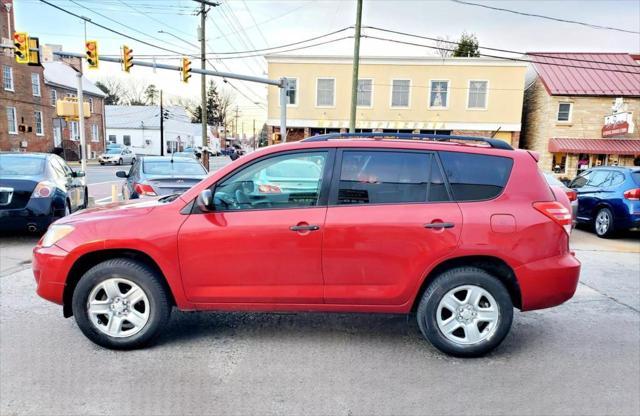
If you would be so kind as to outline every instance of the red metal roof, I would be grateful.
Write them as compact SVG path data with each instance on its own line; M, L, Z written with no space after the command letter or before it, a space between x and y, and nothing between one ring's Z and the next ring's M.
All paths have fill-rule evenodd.
M640 64L634 60L630 54L624 53L558 53L537 52L528 54L533 61L533 65L550 95L614 96L619 97L640 97Z
M577 154L581 153L592 154L640 155L640 139L590 139L568 138L551 138L548 145L548 150L553 153L570 153Z

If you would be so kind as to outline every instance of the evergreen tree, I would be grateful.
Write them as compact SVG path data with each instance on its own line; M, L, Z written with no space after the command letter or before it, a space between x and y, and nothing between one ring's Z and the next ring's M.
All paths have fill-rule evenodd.
M464 31L459 41L457 47L453 53L453 57L480 57L479 47L479 43L477 38L475 34L468 34Z

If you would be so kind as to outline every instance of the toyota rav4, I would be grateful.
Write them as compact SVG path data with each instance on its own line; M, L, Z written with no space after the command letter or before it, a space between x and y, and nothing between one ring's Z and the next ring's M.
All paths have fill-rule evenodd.
M183 193L136 203L117 204L88 209L56 221L34 248L33 268L39 296L62 305L65 318L73 315L81 331L94 342L107 348L128 349L144 346L163 329L173 307L185 311L299 311L415 314L420 331L437 349L456 356L477 356L489 352L501 343L511 328L514 306L524 311L557 306L574 295L581 265L568 247L571 228L570 205L563 191L551 189L537 166L537 154L513 149L501 140L470 137L372 133L326 135L265 148L240 158Z

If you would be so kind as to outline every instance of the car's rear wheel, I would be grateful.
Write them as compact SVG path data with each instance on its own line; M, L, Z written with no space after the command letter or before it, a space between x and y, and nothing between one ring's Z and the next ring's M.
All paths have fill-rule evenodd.
M123 160L121 157L118 161L118 165L122 165L123 164Z
M610 237L614 234L613 215L612 211L608 208L600 208L595 216L594 225L594 230L597 235L602 238L606 238Z
M132 165L134 165L136 161L136 160L135 156L133 159L132 157L131 164Z
M145 265L131 259L119 258L105 261L93 267L82 276L73 294L72 307L76 322L82 331L91 341L106 348L119 349L134 349L144 346L159 334L169 319L171 308L168 295L159 277Z
M450 270L434 278L423 295L417 311L417 318L419 327L424 336L438 349L448 354L461 357L474 357L483 355L493 350L503 341L510 329L513 317L513 306L509 293L500 280L483 270L472 267L464 267Z

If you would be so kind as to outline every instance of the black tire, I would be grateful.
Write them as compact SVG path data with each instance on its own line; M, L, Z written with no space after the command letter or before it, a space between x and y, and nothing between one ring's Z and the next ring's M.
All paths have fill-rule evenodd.
M100 162L100 165L104 166L106 164L104 162Z
M133 166L135 164L136 160L135 156L133 159L132 157L131 164Z
M601 238L610 238L615 235L614 218L612 211L608 208L604 207L599 209L594 217L593 225L593 229L596 235ZM607 223L601 222L599 221L602 216L603 221L607 221Z
M417 321L422 334L439 350L450 355L460 357L476 357L484 355L496 348L504 339L510 330L513 318L513 306L511 298L507 290L500 280L483 270L473 267L462 267L449 270L435 277L426 290L420 302L417 313ZM496 301L499 313L495 330L491 336L471 345L466 345L454 342L447 338L438 327L437 320L438 307L443 297L452 290L463 285L474 285L486 290Z
M123 165L123 160L121 157L118 162L118 165Z
M95 343L106 348L125 350L140 348L146 345L159 334L168 321L171 313L171 302L159 276L143 264L131 259L121 258L116 258L98 264L85 273L80 280L74 291L72 301L73 314L78 325L85 336ZM87 309L88 298L94 287L104 281L113 277L124 278L138 285L147 296L149 303L149 316L148 320L142 329L133 335L121 338L110 336L101 331L91 322Z

